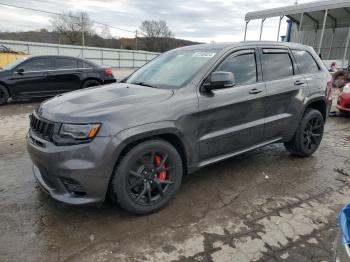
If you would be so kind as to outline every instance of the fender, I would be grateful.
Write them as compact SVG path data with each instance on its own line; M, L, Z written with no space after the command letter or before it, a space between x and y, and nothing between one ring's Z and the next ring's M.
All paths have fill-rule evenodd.
M140 140L163 135L171 135L175 136L181 143L184 150L186 162L186 166L188 167L188 171L191 172L192 168L197 160L198 152L196 145L192 143L186 139L185 135L177 128L174 121L163 121L159 122L155 122L137 126L120 131L115 137L120 141L122 141L118 149L118 158L120 153L124 150L126 146Z
M326 109L326 117L327 119L327 114L328 110L331 105L332 104L328 104L328 102L325 96L313 96L315 97L310 97L312 98L306 100L305 106L303 111L301 115L299 116L299 120L301 119L307 107L308 109L309 105L315 102L323 102ZM326 122L326 119L325 120Z

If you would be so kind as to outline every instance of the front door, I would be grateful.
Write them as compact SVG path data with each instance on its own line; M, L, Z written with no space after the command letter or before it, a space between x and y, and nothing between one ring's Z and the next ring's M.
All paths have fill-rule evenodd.
M16 67L13 72L11 79L13 82L13 91L16 97L26 98L33 97L45 97L50 95L51 88L53 84L53 80L50 74L51 72L51 58L34 58L28 60Z
M258 61L255 49L238 50L229 55L214 71L228 71L234 73L235 77L235 86L230 88L214 90L209 92L201 92L199 95L199 119L200 123L198 132L199 134L199 157L200 161L207 161L211 159L224 157L249 148L261 143L264 125L265 104L264 101L266 94L265 84L258 81Z

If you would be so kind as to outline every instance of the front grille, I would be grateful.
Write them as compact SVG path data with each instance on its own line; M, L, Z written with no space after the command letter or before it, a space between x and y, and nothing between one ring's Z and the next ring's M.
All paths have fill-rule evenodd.
M54 130L55 124L46 120L40 119L33 114L31 115L30 116L30 126L33 132L40 137L46 140L50 141Z

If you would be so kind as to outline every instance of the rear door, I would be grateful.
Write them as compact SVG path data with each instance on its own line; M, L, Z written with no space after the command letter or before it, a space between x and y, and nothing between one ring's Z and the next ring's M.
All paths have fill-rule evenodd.
M265 84L259 81L258 58L254 48L250 49L240 50L234 52L227 56L224 60L214 71L227 71L235 73L236 85L230 88L214 90L210 92L201 92L199 95L199 138L200 160L203 161L217 157L223 157L258 144L262 141L263 136L264 117L265 105L264 101L266 94Z
M37 97L41 97L50 96L50 91L53 84L53 80L50 74L52 69L52 63L51 58L45 57L39 58L32 58L24 62L16 67L13 72L13 76L10 78L13 83L13 91L16 95L16 97L22 98ZM23 72L18 71L23 69Z
M290 52L288 48L261 48L260 52L262 63L262 69L263 79L266 84L267 93L266 106L265 126L264 135L264 140L269 141L278 140L288 135L297 124L300 110L303 108L303 99L308 93L308 88L306 80L304 76L299 74Z
M79 66L80 64L77 59L64 57L54 57L54 69L53 73L55 81L55 93L61 93L70 91L75 90L80 88L82 83L81 79L82 79L83 70Z
M291 49L292 53L294 57L300 73L304 76L311 92L318 92L325 87L326 86L324 86L327 81L324 73L320 68L313 57L308 51L303 50Z

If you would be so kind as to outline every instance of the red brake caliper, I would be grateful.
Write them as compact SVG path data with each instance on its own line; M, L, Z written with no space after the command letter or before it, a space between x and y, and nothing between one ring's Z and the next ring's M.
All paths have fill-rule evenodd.
M167 175L166 172L167 171L161 171L159 174L159 179L161 180L165 180ZM161 162L161 157L159 155L155 155L155 162L157 166L160 166Z

